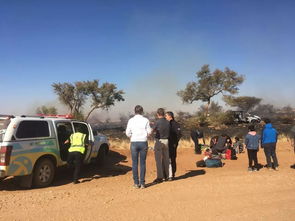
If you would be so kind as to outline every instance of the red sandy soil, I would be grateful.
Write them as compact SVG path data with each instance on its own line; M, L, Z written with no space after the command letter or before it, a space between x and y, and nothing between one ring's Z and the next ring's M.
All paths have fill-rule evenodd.
M175 181L156 184L151 183L156 177L155 164L153 152L149 151L147 161L147 189L133 189L132 184L131 160L129 150L111 149L107 163L104 167L98 168L91 166L84 167L82 175L82 183L75 185L71 183L72 172L67 169L59 169L53 186L47 188L26 190L19 188L16 183L16 179L8 178L0 182L0 220L126 220L130 221L135 220L228 220L295 220L295 170L289 167L295 163L295 156L289 143L283 142L278 144L277 152L280 166L278 171L270 171L264 168L257 172L247 172L247 158L246 153L241 153L236 161L225 160L224 168L197 168L194 163L203 156L193 154L193 149L179 148L177 160L178 164L177 177ZM260 150L258 154L260 164L265 164L264 152Z

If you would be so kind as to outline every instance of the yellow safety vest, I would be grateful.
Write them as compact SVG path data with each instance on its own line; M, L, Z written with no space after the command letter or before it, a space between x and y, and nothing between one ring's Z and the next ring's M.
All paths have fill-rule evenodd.
M70 136L71 147L70 145L69 152L75 152L73 151L81 152L83 155L85 151L85 139L86 135L82 133L78 132L75 133Z

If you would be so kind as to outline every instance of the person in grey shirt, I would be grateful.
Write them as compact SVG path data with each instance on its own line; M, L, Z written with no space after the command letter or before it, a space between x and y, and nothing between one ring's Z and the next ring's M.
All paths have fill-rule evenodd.
M163 108L159 108L157 111L157 115L158 119L155 124L153 128L153 130L155 133L155 144L154 151L156 164L157 172L157 177L154 181L155 183L159 183L163 181L164 180L162 179L167 180L169 175L169 157L168 140L170 132L170 125L169 121L166 120L165 116L165 112Z

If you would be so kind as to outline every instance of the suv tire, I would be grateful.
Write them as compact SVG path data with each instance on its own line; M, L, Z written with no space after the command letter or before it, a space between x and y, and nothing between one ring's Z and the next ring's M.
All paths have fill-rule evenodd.
M96 160L97 161L97 165L101 166L102 165L104 164L107 152L107 149L105 145L104 145L100 147Z
M53 160L47 159L49 158L45 158L38 161L34 169L33 178L33 183L35 187L44 187L48 186L52 183L55 173L55 167L52 161Z

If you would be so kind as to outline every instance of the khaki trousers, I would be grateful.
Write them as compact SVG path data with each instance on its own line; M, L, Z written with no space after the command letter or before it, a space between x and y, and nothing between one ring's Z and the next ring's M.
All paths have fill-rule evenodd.
M168 139L156 139L154 150L155 152L155 157L157 172L157 178L159 179L168 178L169 174L169 154L168 143Z

